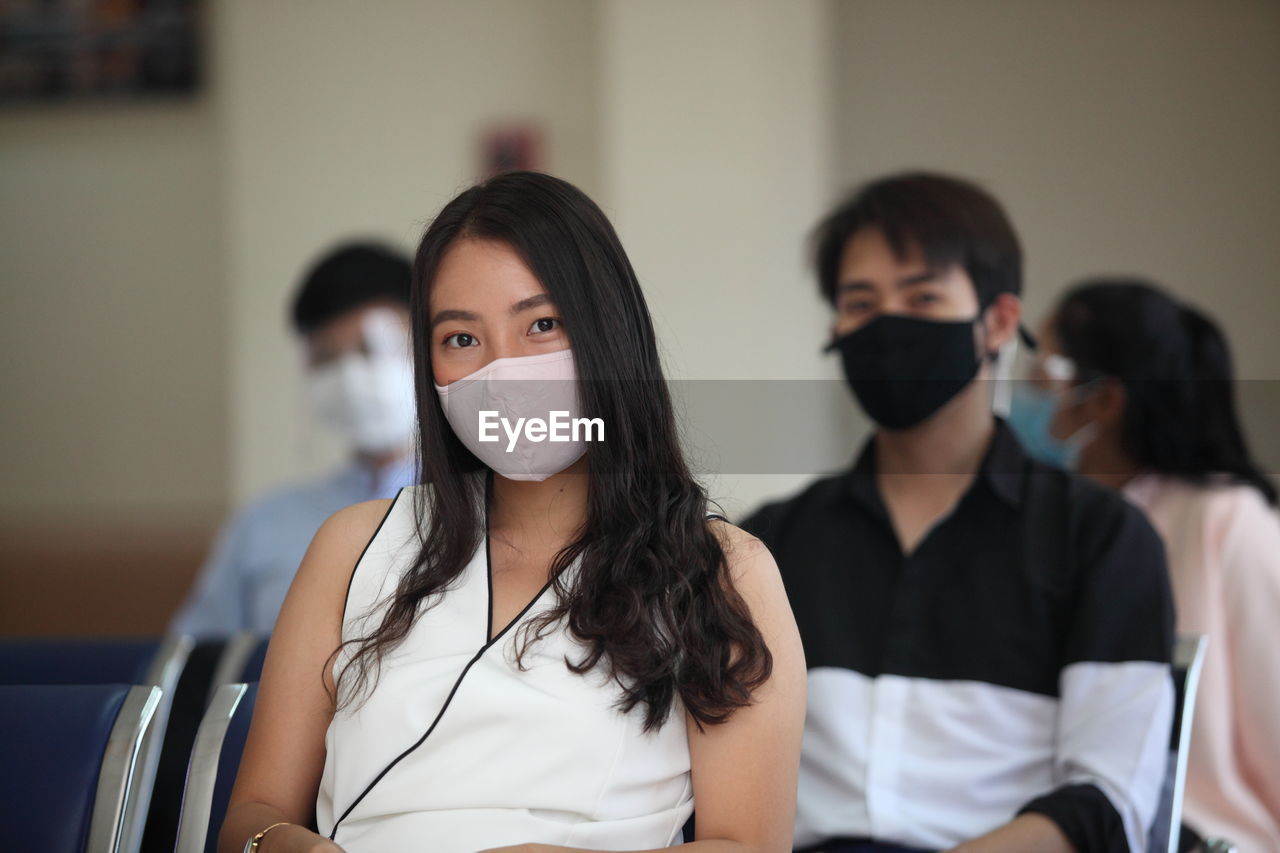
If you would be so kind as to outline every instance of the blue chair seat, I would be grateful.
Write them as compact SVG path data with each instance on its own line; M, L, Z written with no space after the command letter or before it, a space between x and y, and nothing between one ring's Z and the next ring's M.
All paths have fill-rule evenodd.
M0 799L0 826L4 827L6 848L54 853L119 852L131 803L130 792L140 772L142 742L160 702L161 691L155 687L112 684L108 685L0 685L0 752L5 758L0 774L4 781L4 794Z

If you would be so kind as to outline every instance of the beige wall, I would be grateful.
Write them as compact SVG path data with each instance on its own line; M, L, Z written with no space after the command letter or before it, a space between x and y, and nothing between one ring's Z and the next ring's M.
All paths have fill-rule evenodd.
M186 103L12 110L0 113L0 378L0 510L209 508L330 464L335 450L306 429L283 309L304 263L329 241L356 232L410 246L431 214L475 174L475 135L494 118L528 117L547 128L551 167L597 196L615 220L646 286L674 376L824 378L835 371L808 343L826 321L804 271L800 239L841 187L890 169L922 165L976 176L1007 201L1028 246L1030 315L1040 315L1063 282L1096 270L1132 270L1151 274L1218 314L1233 338L1242 376L1273 379L1280 360L1271 327L1280 299L1267 277L1280 263L1280 205L1274 153L1280 149L1280 5L1252 0L1060 4L1006 0L882 2L875 0L705 0L700 3L557 0L457 3L380 0L375 9L339 0L224 1L211 3L209 91ZM1276 469L1280 453L1259 399L1249 411L1253 437ZM718 493L749 503L766 486L726 482ZM837 448L856 439L835 426L813 439Z
M492 120L528 116L547 128L549 167L595 196L614 220L646 288L671 374L695 378L806 377L832 374L813 347L779 347L766 343L804 334L820 336L825 317L805 285L800 242L829 192L831 123L828 3L823 0L717 0L705 2L496 2L461 4L387 3L376 17L356 16L346 2L307 3L306 27L299 27L295 5L227 2L218 23L226 163L232 341L231 354L233 495L241 500L279 481L333 465L338 450L310 425L300 398L294 350L281 317L302 262L328 242L357 230L409 247L433 212L475 177L475 139ZM713 482L713 490L736 508L801 481L793 478ZM819 442L833 445L836 427L819 417L811 421ZM697 436L710 468L716 465L715 436ZM727 324L753 330L749 336L723 334Z
M0 414L0 511L5 514L92 513L114 510L140 515L202 515L220 507L226 497L226 320L216 123L207 95L188 102L8 109L0 114Z
M1280 350L1274 330L1280 299L1273 271L1280 267L1280 4L1250 0L1139 0L1064 4L1015 0L915 0L909 3L844 0L837 5L837 173L843 185L906 166L945 169L980 179L1006 203L1021 233L1029 259L1026 300L1029 317L1039 320L1065 283L1093 272L1134 272L1152 276L1219 317L1232 340L1240 377L1264 381L1280 378ZM1242 387L1250 436L1272 471L1280 470L1280 437L1272 426L1280 414L1272 383L1252 382Z
M603 197L644 288L657 327L668 376L683 380L790 380L835 376L833 364L818 353L828 319L809 284L800 246L829 193L832 90L828 51L830 5L822 0L707 0L698 3L614 1L602 4L600 32ZM732 514L751 508L766 496L794 489L813 473L767 476L742 470L748 457L735 442L732 424L704 414L719 399L754 425L742 431L757 435L775 425L779 434L814 446L816 455L837 464L848 455L839 422L831 410L778 414L769 383L751 383L751 391L726 393L725 383L682 382L677 390L694 467L707 478L709 490Z
M262 3L257 0L225 0L219 13L217 68L222 82L221 127L225 140L226 221L229 238L227 293L231 304L231 472L234 496L240 500L284 479L325 468L336 460L337 449L309 427L299 389L296 353L285 324L285 307L304 264L330 242L352 234L373 235L409 249L437 209L477 176L476 141L483 128L495 120L530 119L544 126L549 156L546 167L594 192L597 184L596 97L594 87L594 11L589 0L489 0L461 3L384 0L376 4L354 4L344 0Z
M827 65L828 4L814 0L707 0L694 4L673 0L642 3L615 0L602 5L601 65L603 126L604 198L659 321L669 373L678 378L810 378L823 372L818 348L760 345L750 337L775 323L778 337L824 321L820 308L809 296L801 243L829 193L832 95Z

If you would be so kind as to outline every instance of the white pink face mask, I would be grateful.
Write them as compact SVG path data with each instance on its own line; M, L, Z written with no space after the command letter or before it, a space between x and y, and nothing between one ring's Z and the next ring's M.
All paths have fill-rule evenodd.
M413 369L408 342L408 330L392 311L379 309L369 312L363 321L363 335L368 354L349 353L334 361L307 371L306 392L316 418L342 436L357 450L370 453L408 452L416 424Z
M581 418L577 376L572 351L566 350L530 356L495 359L480 369L445 386L434 385L446 418L458 438L479 460L501 476L514 480L541 481L568 468L585 454L587 440L604 440L603 420Z

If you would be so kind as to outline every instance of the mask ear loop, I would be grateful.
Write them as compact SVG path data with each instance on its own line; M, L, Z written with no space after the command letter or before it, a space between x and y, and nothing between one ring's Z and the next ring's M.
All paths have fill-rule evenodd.
M985 358L992 363L992 371L993 387L991 397L991 407L993 414L1006 420L1011 413L1014 384L1013 375L1018 353L1019 340L1033 353L1037 350L1037 341L1021 321L1018 326L1017 335L997 349L986 351ZM979 311L979 323L985 314L992 302Z
M999 348L987 353L987 358L992 364L992 379L991 408L994 415L1006 420L1011 413L1015 381L1013 377L1018 354L1019 342L1027 342L1030 349L1035 351L1035 341L1020 323L1019 335L1012 338Z
M1099 424L1095 421L1089 421L1061 440L1062 444L1070 448L1074 458L1078 460L1085 447L1093 441L1099 431ZM1090 395L1098 391L1100 383L1107 377L1101 376L1095 376L1060 392L1054 407L1062 405L1063 399L1070 396L1075 398L1068 405L1077 405Z
M1018 339L1033 353L1038 350L1038 341L1023 322L1019 322L1017 329L1017 336L1009 343L996 350L986 351L985 358L990 361L995 362L1001 359L1003 354L1007 352L1011 355L1009 362L1012 366L1012 356L1016 356L1017 344ZM986 312L994 303L994 298L980 307L975 322L982 322Z
M1018 333L998 349L986 351L986 358L991 364L992 381L991 404L991 413L999 418L1007 419L1014 403L1014 366L1018 360L1018 341L1025 343L1029 351L1036 352L1038 347L1036 339L1024 323L1018 323ZM978 320L981 324L988 310L996 302L994 297L978 310Z

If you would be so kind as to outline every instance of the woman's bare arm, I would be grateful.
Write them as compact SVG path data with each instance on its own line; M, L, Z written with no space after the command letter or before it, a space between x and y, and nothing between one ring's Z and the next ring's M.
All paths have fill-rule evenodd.
M775 561L763 543L738 528L715 521L734 581L773 657L772 677L755 692L753 705L736 710L726 723L700 729L691 718L687 722L696 810L696 839L678 848L689 853L791 853L798 772L806 702L807 676L801 641ZM533 843L491 849L483 853L597 853L601 852ZM657 849L642 853L665 853Z
M348 584L355 564L392 503L384 500L353 505L332 515L315 535L293 581L271 637L249 734L219 841L219 853L240 853L249 838L276 822L295 824L276 828L261 842L261 853L286 853L341 849L324 838L304 828L313 820L316 797L325 759L324 737L333 712L329 691L334 687L327 663L340 642L342 616Z
M755 691L753 705L738 709L725 724L699 729L691 719L688 724L697 819L695 848L736 853L788 853L792 848L798 771L806 705L807 675L801 640L776 563L763 542L731 525L716 522L738 593L742 596L773 657L771 678Z
M791 853L798 771L806 701L807 677L801 641L776 564L770 552L759 540L731 525L715 521L735 584L773 656L772 677L755 692L753 705L736 710L726 723L700 728L690 717L687 722L696 812L696 839L678 848L689 853ZM600 853L543 844L524 844L492 849L484 853Z

